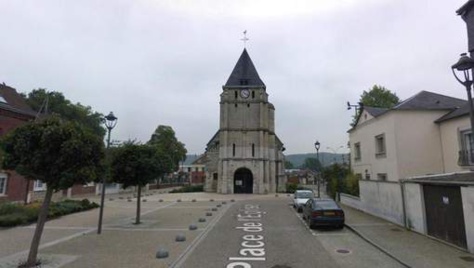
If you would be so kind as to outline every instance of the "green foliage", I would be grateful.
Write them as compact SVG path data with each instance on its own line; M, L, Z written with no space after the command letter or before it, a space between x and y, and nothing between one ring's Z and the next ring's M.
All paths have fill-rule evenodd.
M327 181L327 191L332 198L335 198L336 192L340 192L348 194L355 196L359 196L359 181L357 177L343 165L334 164L329 167L325 169L324 176Z
M26 224L33 222L37 220L40 208L40 203L36 202L26 205L22 205L18 204L8 203L0 205L0 227L10 227L19 225ZM48 214L48 218L52 218L73 213L87 210L95 208L99 206L99 205L93 202L91 203L88 199L84 199L80 201L76 200L65 200L60 202L52 203L49 210Z
M316 158L308 157L310 158L306 158L301 168L305 169L306 168L314 171L318 171L322 169L322 166L319 160Z
M359 180L352 171L346 176L345 183L344 192L351 195L355 196L359 196Z
M41 89L35 89L26 95L22 94L26 101L33 110L38 111L42 110L42 113L46 112L49 114L58 114L64 119L78 122L91 130L91 131L102 138L105 134L105 130L102 126L103 115L97 112L93 112L91 107L80 104L81 103L74 104L64 97L63 93L48 90L39 88ZM47 108L46 105L46 99L47 101Z
M285 169L294 169L294 167L293 163L289 161L285 161Z
M184 161L186 157L187 150L185 149L185 145L181 142L177 140L174 130L169 126L159 125L153 134L148 142L148 144L156 147L162 154L162 164L169 164L165 167L169 170L167 171L170 172L178 169L180 161Z
M111 173L113 181L122 184L124 189L130 186L144 186L162 175L164 171L161 163L162 157L162 153L156 147L145 144L146 145L137 144L131 142L123 144L124 145L115 149L112 155L111 164Z
M180 188L171 190L169 193L180 193L197 192L204 192L203 185L191 185L189 186L184 186Z
M286 186L286 193L294 193L298 188L298 184L296 183L287 183Z
M375 85L368 91L363 91L359 102L363 103L364 106L383 108L391 108L396 105L400 101L397 95L384 87L379 85Z
M47 187L56 191L68 188L77 183L81 184L85 184L100 177L103 170L101 164L104 153L103 143L100 137L88 130L73 122L62 120L56 116L52 116L44 120L24 125L7 134L3 139L1 145L4 152L3 159L3 168L16 171L30 180L40 180L45 183L47 183Z

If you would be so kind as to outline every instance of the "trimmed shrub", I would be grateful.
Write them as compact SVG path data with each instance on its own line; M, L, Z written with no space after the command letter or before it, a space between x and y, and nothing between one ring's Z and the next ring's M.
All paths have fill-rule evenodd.
M170 193L177 193L194 192L203 192L204 189L202 188L205 186L201 185L187 185L189 186L184 186L178 189L174 189L169 192Z
M41 204L38 202L34 202L28 205L24 205L9 203L0 204L0 227L12 227L33 222L37 220ZM92 202L86 199L80 201L76 200L66 200L59 202L51 202L47 219L55 218L60 216L91 209L99 207L98 203Z

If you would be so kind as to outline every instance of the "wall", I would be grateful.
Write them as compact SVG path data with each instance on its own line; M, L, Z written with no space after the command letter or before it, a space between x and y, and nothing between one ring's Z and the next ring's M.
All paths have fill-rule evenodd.
M364 211L365 211L362 203L361 202L359 197L354 196L343 193L340 193L340 202L345 205Z
M426 222L424 208L424 204L422 186L421 184L413 183L404 183L403 186L404 186L405 206L407 227L410 229L420 233L426 234Z
M400 110L395 113L396 117L395 122L397 159L399 175L399 179L412 176L443 173L443 161L441 145L441 139L439 125L433 122L448 112L446 111L410 111Z
M404 225L403 218L403 211L401 189L398 182L387 182L375 181L359 180L360 194L360 198L363 205L362 210L395 223L402 225Z
M469 187L461 187L461 193L463 206L463 210L465 223L466 233L466 237L468 250L472 253L474 253L474 185Z
M352 166L355 174L361 174L364 179L368 173L371 180L377 180L377 173L383 173L387 175L387 180L391 181L395 181L399 179L399 176L397 168L398 164L397 159L396 150L394 122L395 117L392 111L376 118L369 116L368 115L366 120L364 114L362 114L360 121L355 129L349 132L351 150ZM376 156L375 137L383 133L385 137L385 143L386 153L384 157ZM360 143L361 157L359 161L355 159L354 147L355 143Z

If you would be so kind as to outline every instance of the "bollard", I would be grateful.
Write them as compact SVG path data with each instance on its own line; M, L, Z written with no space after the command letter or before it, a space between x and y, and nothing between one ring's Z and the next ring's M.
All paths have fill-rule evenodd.
M156 258L160 259L161 258L165 258L169 257L169 252L167 250L163 249L159 249L156 254Z
M186 239L185 235L181 234L178 234L175 239L176 242L182 242L186 241Z

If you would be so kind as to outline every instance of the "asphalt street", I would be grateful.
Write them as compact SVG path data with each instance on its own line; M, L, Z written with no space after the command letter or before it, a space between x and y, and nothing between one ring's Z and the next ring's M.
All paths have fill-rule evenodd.
M193 247L189 248L173 266L189 268L194 267L237 267L241 268L254 267L296 268L323 267L401 267L397 262L388 257L353 233L346 229L340 230L325 229L310 230L291 206L289 199L284 198L269 200L244 200L228 205L230 206L217 223L205 234L198 239Z

